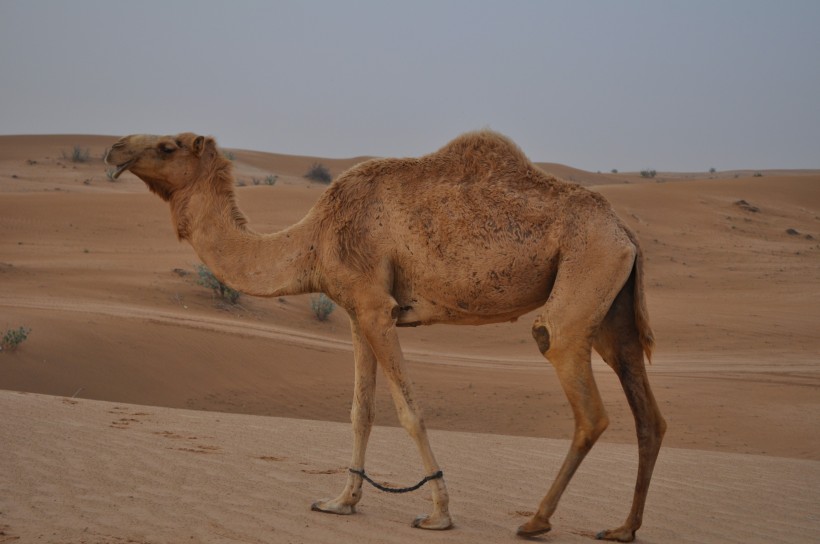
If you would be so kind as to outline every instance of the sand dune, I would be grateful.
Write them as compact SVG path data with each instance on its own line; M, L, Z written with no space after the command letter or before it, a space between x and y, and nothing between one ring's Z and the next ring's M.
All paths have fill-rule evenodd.
M342 517L310 512L309 504L317 498L336 493L344 483L350 429L345 424L179 410L0 391L4 445L4 469L0 475L2 490L2 541L107 543L112 542L306 542L437 542L460 543L516 541L513 531L537 502L568 447L567 441L452 432L431 433L449 484L456 529L443 533L420 533L408 524L417 514L428 511L430 499L424 490L400 497L367 489L356 516ZM640 542L699 543L807 542L820 528L817 511L820 462L666 448L661 455ZM594 450L568 490L554 520L554 531L540 540L547 542L586 542L597 529L619 523L629 504L636 457L632 447L604 444ZM398 428L375 428L369 452L369 472L383 481L397 483L416 481L419 472L410 442Z
M174 238L166 207L130 174L109 182L100 158L115 137L69 136L0 136L0 330L25 325L33 332L16 353L0 353L0 389L51 395L0 393L4 462L0 477L0 542L162 542L323 542L339 531L344 541L403 542L420 538L407 523L426 508L424 493L399 499L369 491L358 517L340 518L311 514L310 501L338 491L347 459L352 368L347 317L338 310L326 324L311 318L307 297L264 299L245 297L234 308L220 303L195 281L195 253ZM802 542L818 528L820 436L820 172L752 172L642 180L634 175L585 173L562 165L543 165L560 176L595 186L638 233L647 255L648 300L659 346L649 376L670 426L639 539L646 542ZM457 531L423 537L432 541L512 540L521 512L533 509L563 457L573 419L553 372L533 346L529 315L515 323L480 327L431 327L401 331L413 379L451 489ZM546 541L573 542L622 520L634 481L634 426L616 378L598 359L592 365L613 423L573 482ZM299 220L325 187L305 182L301 173L318 160L336 173L361 159L333 160L234 150L239 203L258 231L273 231ZM419 462L396 420L387 392L378 388L377 430L367 467L378 476L399 484L418 480ZM66 158L75 144L89 150L89 162L75 163ZM278 175L276 186L253 186L252 179ZM532 487L531 466L538 466L539 485Z

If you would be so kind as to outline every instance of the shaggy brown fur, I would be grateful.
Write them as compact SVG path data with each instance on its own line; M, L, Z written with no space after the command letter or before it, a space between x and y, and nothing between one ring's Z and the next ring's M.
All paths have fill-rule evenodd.
M608 422L591 370L590 353L593 346L617 373L634 414L638 433L640 465L631 512L622 527L599 533L598 538L630 542L640 527L647 491L665 427L647 380L643 355L650 356L653 344L643 289L643 259L637 240L601 195L561 181L537 169L509 139L487 130L460 136L436 152L418 158L370 160L341 174L302 221L278 233L260 234L250 229L235 203L230 162L222 158L213 139L194 135L125 137L114 145L105 161L118 166L117 175L128 168L171 205L172 218L180 238L189 241L209 268L231 287L250 294L268 296L322 291L346 310L351 318L355 365L355 387L352 414L354 444L351 468L362 469L373 416L376 366L383 369L401 421L418 446L427 475L439 470L406 374L396 327L440 323L479 324L514 320L526 312L543 307L532 328L538 348L554 366L575 415L576 427L570 452L534 517L518 529L519 536L534 536L550 530L549 520L567 483ZM362 477L351 472L339 497L316 502L313 509L340 514L352 514L361 496ZM414 522L415 527L449 529L448 495L443 479L432 481L433 513Z

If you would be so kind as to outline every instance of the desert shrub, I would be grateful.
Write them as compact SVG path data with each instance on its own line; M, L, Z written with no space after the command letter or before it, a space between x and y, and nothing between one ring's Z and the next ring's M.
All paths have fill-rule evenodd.
M640 173L641 177L648 178L653 178L655 177L657 173L654 169L650 170L646 169L648 170L644 170L640 171Z
M316 295L312 295L310 299L311 309L318 320L323 322L327 320L335 308L335 303L323 293Z
M275 185L276 181L278 180L278 176L274 175L267 175L264 179L253 177L252 182L254 186L258 186L263 183L266 185L271 186Z
M612 169L611 172L613 174L617 174L618 172L618 170L616 169Z
M214 291L215 295L231 304L236 304L240 296L240 292L233 289L223 283L203 264L199 264L196 268L199 279L197 283Z
M87 162L90 158L90 152L88 148L83 148L78 145L74 145L71 152L67 154L64 150L62 154L64 159L69 160L76 163L82 163Z
M27 338L31 331L31 329L22 326L17 329L10 329L5 332L0 343L0 351L14 352Z
M753 177L761 177L764 175L760 172L755 172L753 175Z
M332 181L332 177L330 172L328 168L320 163L314 162L304 177L317 182L328 184Z
M231 161L234 161L235 159L235 155L233 152L229 151L223 151L223 157Z

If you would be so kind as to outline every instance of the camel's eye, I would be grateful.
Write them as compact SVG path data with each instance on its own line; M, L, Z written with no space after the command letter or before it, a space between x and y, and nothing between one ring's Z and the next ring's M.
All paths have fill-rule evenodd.
M177 146L172 143L162 143L159 147L161 152L165 154L170 154L174 152L177 148Z

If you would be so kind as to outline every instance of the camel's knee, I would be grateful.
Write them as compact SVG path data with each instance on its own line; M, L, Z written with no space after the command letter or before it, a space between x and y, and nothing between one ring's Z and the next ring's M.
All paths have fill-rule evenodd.
M574 327L563 324L558 326L554 323L549 326L539 318L533 323L532 334L538 346L539 351L550 361L571 358L584 357L590 352L592 339L583 326Z
M601 413L596 419L591 427L589 435L593 443L601 436L608 427L610 422L608 415L605 413Z
M375 412L373 404L365 401L362 406L357 403L354 403L351 409L350 415L352 423L357 426L364 426L371 427L375 418Z
M546 325L539 320L537 320L532 327L532 334L538 346L539 350L545 357L550 348L550 335Z
M573 445L584 451L589 451L609 425L609 419L606 413L601 413L586 421L578 422L573 439Z
M652 421L637 424L636 427L639 443L644 443L651 444L652 447L659 448L667 429L667 424L664 418L659 413L655 413Z
M398 416L400 423L412 438L418 438L426 432L425 425L421 414L415 412L408 409L400 409L398 412Z
M664 417L658 413L658 418L656 424L656 428L657 434L659 441L662 441L666 433L667 429L667 423Z
M539 351L550 360L562 358L566 356L574 356L583 352L583 345L577 342L576 335L571 334L571 328L564 326L558 328L554 322L549 326L539 317L534 323L532 329L532 334L538 346Z

